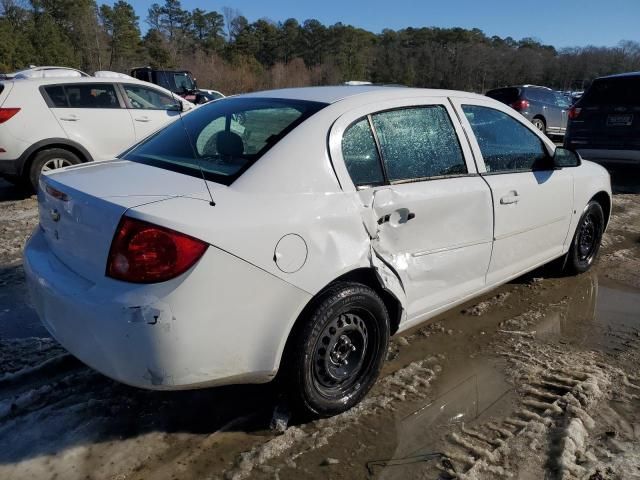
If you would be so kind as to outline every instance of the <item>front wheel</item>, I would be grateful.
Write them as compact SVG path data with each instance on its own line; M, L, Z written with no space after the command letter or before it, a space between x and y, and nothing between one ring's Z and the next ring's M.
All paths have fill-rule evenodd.
M301 326L293 339L289 368L291 399L295 408L303 415L322 416L332 416L348 410L362 400L376 381L387 351L390 331L389 318L385 305L375 291L362 284L341 282L327 289L317 300L305 323Z
M604 229L604 214L601 205L595 201L591 201L587 206L578 223L571 246L567 255L565 268L568 273L578 274L589 270L596 258L599 250Z

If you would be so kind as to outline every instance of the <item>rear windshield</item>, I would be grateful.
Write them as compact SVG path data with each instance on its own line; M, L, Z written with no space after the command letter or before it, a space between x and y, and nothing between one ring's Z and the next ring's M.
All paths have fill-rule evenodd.
M503 103L508 104L514 103L518 98L520 93L518 88L502 88L500 89L491 90L486 93L486 96L488 96Z
M640 76L636 77L626 77L595 80L591 86L582 98L580 102L581 106L590 105L609 105L640 106Z
M324 103L294 100L259 98L227 98L201 106L171 124L123 154L122 158L196 176L204 175L206 179L229 185L289 132L306 119L324 107Z

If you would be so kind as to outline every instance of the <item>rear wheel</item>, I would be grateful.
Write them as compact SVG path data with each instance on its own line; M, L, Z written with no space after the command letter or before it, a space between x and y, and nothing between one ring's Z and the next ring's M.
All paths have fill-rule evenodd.
M339 283L326 290L318 299L306 322L301 326L293 339L289 369L290 395L294 408L303 415L322 416L335 415L347 410L360 402L376 381L387 351L389 339L389 318L385 305L375 291L368 287L357 283Z
M587 206L578 223L571 246L566 258L565 270L569 273L577 274L589 270L596 258L599 250L604 229L604 214L601 205L595 201L591 201Z
M31 163L29 171L29 178L32 188L37 191L39 179L41 173L81 163L80 157L67 150L59 148L52 148L38 152Z
M532 121L533 125L541 132L546 134L546 125L543 119L541 118L534 118Z

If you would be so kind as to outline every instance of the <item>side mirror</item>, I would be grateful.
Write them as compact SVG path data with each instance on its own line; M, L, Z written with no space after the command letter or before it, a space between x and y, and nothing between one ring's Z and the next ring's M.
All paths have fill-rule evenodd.
M580 155L576 152L572 150L567 149L563 147L557 147L554 154L553 159L554 165L556 168L575 167L580 166L582 162Z
M167 109L169 111L183 112L185 110L184 105L185 104L181 101L179 101L176 103L168 106Z

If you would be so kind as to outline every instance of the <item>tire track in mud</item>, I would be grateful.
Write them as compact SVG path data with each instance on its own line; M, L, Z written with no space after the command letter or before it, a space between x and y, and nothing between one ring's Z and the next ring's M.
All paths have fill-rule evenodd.
M520 397L518 408L501 421L487 421L468 427L463 424L459 430L448 435L444 452L449 461L436 466L434 478L486 479L505 478L587 479L591 480L629 478L629 461L617 465L612 461L617 455L598 445L591 435L599 422L593 418L615 396L625 402L637 401L640 397L640 386L634 384L638 379L603 361L601 354L561 348L553 344L544 344L535 339L523 338L520 332L502 331L510 337L507 342L497 345L497 353L507 359L509 373ZM618 443L618 451L638 452L638 448L626 448ZM620 341L629 346L629 335L619 334ZM627 447L638 443L633 435L627 441ZM635 457L636 465L640 469L640 459ZM529 319L537 318L536 314L528 314Z
M294 426L287 428L283 434L240 454L233 467L225 473L224 478L228 480L240 480L248 478L256 468L277 475L278 469L265 466L269 461L277 459L288 453L289 455L285 463L295 466L296 459L326 445L332 437L361 422L371 415L396 409L395 402L401 402L423 398L428 395L432 383L443 369L439 364L445 357L439 356L416 361L379 380L374 388L373 392L360 403L345 413L329 418L318 420L302 427ZM291 452L295 446L295 452Z

